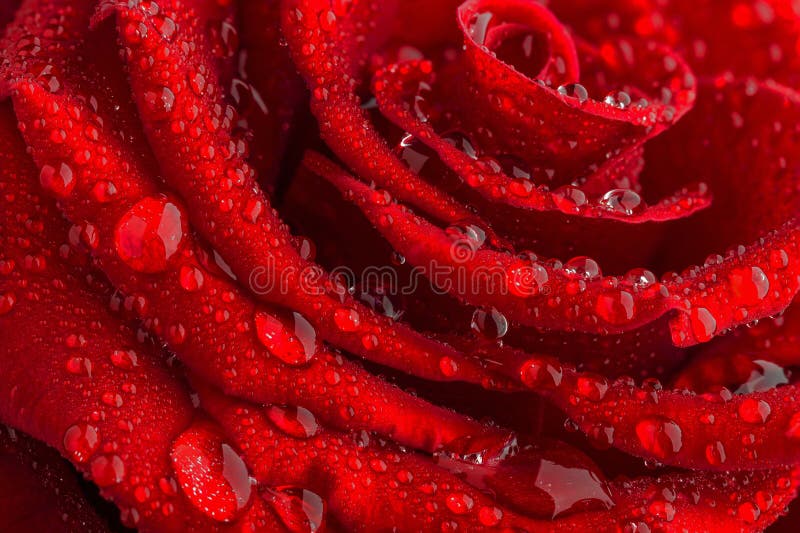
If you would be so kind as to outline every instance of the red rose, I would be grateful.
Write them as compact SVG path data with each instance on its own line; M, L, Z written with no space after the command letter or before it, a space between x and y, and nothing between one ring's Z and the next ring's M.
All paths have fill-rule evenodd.
M210 530L294 531L619 530L763 530L777 520L797 494L800 412L793 371L800 316L791 305L800 287L798 117L800 7L777 1L722 2L470 0L464 1L250 0L29 0L0 10L5 30L0 63L2 191L0 278L0 421L55 448L119 509L122 524L147 531ZM69 468L11 429L0 466L6 476L59 492L60 498L18 504L62 513L70 527L103 529L110 513L64 477ZM18 468L42 460L53 475Z

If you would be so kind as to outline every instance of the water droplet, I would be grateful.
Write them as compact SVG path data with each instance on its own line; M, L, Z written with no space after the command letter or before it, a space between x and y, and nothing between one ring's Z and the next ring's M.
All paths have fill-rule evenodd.
M564 272L571 277L583 279L589 281L598 279L602 277L602 272L597 262L590 258L585 256L580 256L572 259L564 264Z
M323 10L319 15L319 20L320 26L324 31L329 32L334 31L336 27L336 17L335 13L331 10Z
M782 269L787 267L789 263L789 256L785 250L779 249L781 250L774 250L770 252L770 264L773 268L778 269Z
M745 502L740 505L737 510L737 515L746 523L752 524L757 521L760 516L761 512L755 504L751 502Z
M477 250L483 246L486 241L486 232L477 225L465 223L467 224L457 224L449 226L446 230L448 237L456 243L463 243L466 248L467 255L470 259ZM455 258L460 262L460 257Z
M790 420L787 428L786 435L789 439L796 441L800 441L800 412L793 414Z
M509 291L514 295L518 297L524 298L538 294L549 279L549 275L546 269L541 265L537 263L528 264L509 269L507 282Z
M475 147L475 145L465 133L453 130L442 134L442 139L452 145L473 160L478 160L478 153Z
M243 460L233 448L224 442L209 426L198 424L183 432L174 443L170 456L178 482L188 500L202 513L214 520L222 522L229 522L235 520L247 506L252 494L252 485L248 471Z
M729 278L733 294L739 302L748 305L756 304L766 296L769 290L770 284L769 280L763 270L757 267L735 269L730 275Z
M113 182L105 180L99 180L92 186L92 195L97 202L104 203L108 203L114 200L118 193L117 187Z
M719 441L716 441L712 443L707 445L705 451L706 458L709 464L716 466L723 464L726 460L726 454L723 443Z
M120 483L124 480L125 474L125 467L124 463L120 457L116 455L103 455L94 459L91 463L90 470L93 481L100 487L109 487Z
M543 359L532 359L527 361L521 366L520 375L522 382L528 387L532 389L542 388L553 388L559 386L562 380L563 372L561 365L556 361L547 361Z
M643 448L649 453L659 459L666 459L671 457L678 453L682 447L682 432L680 427L672 420L658 416L651 416L643 419L636 424L636 433Z
M284 486L265 490L263 494L264 499L270 504L288 530L293 533L315 533L323 529L327 510L324 500L317 494L309 490L295 487Z
M633 215L642 212L646 206L639 194L629 189L614 189L606 193L600 200L600 205L611 211L622 214L629 215Z
M9 292L5 292L0 295L0 316L8 314L14 307L17 301L16 297L13 293Z
M360 316L356 310L349 308L339 308L334 313L334 322L339 329L344 332L352 332L358 330L360 323Z
M309 438L314 436L317 432L319 428L318 424L313 414L305 408L292 406L282 407L273 405L266 409L267 416L273 424L286 433L296 438Z
M90 425L81 423L69 427L66 431L63 438L63 444L65 449L69 455L69 459L81 463L86 463L99 447L99 438L96 428Z
M446 505L449 510L455 514L460 515L466 514L473 508L474 502L472 497L465 493L452 493L447 496L446 501Z
M559 188L554 191L552 197L556 205L561 211L569 213L578 211L587 204L587 198L584 192L578 188L573 186L568 185Z
M508 330L508 322L506 318L501 312L494 308L488 311L481 309L476 309L473 314L471 322L471 329L477 333L489 339L495 340L504 337Z
M738 412L740 419L747 423L757 425L765 423L771 412L771 408L769 404L763 400L758 400L754 398L747 398L739 405Z
M81 357L71 357L66 362L66 368L68 372L74 375L91 377L92 365L91 361L89 359Z
M692 308L690 312L690 322L693 334L699 342L706 342L713 338L717 327L716 320L709 310L703 307Z
M439 366L441 371L444 376L451 377L457 374L458 370L458 364L453 358L446 356L439 359Z
M204 276L202 271L197 267L190 265L185 265L180 268L179 280L181 287L188 292L194 292L202 288L204 281Z
M624 280L637 288L642 289L652 286L658 281L654 273L649 270L642 268L637 268L631 270L624 275Z
M479 519L481 523L485 526L489 527L493 527L497 525L501 521L503 517L503 513L501 509L492 505L491 507L482 507L479 511Z
M559 86L557 90L559 94L572 98L576 99L581 104L585 103L589 98L588 92L584 86L576 83Z
M264 311L258 311L255 316L256 335L260 342L274 355L287 364L294 366L299 366L307 363L316 355L316 332L309 322L298 313L293 313L292 317L294 324L291 328L278 318Z
M576 390L580 396L594 402L598 402L603 399L608 390L608 382L606 378L598 375L584 374L579 377L576 384Z
M144 93L144 99L145 103L151 112L162 118L169 115L172 111L174 107L176 98L175 95L171 89L167 87L160 87L155 89L146 91Z
M41 170L40 175L40 182L43 188L58 198L66 198L74 190L76 183L72 170L66 163L62 163L56 168L50 165L44 165Z
M609 105L616 107L620 109L624 109L628 108L631 104L631 98L627 92L621 91L615 91L610 93L605 97L604 102Z
M116 350L111 353L110 358L113 365L118 368L126 370L130 370L138 365L138 358L136 352L132 350Z
M180 207L163 196L144 198L122 216L115 230L114 241L118 255L129 267L138 272L155 273L166 270L168 263L178 252L186 234L186 219Z
M635 311L635 303L633 295L626 291L620 291L614 290L602 294L598 296L595 307L596 312L601 319L610 324L619 325L627 323L634 317Z

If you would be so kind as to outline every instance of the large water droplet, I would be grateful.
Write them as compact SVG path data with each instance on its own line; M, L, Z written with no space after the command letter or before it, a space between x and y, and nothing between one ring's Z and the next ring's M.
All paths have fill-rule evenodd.
M651 416L643 419L636 424L636 433L643 448L655 457L659 459L666 459L672 457L680 451L682 447L682 432L680 427L672 420L659 416Z
M588 90L582 85L577 83L573 83L559 86L557 90L559 94L575 99L582 104L586 102L589 98Z
M40 175L40 181L43 188L58 198L66 198L74 190L76 183L72 169L63 162L57 168L50 165L44 165L41 170Z
M69 459L81 463L86 462L95 452L99 445L99 438L96 428L87 424L81 423L69 427L66 431L63 438L63 444L65 449L69 455Z
M732 291L735 298L743 304L748 305L756 304L766 296L769 290L770 284L768 278L762 269L758 267L752 267L750 268L740 268L733 271L729 277Z
M120 483L124 480L125 474L125 467L124 463L120 457L115 455L103 455L96 458L91 462L90 470L93 481L100 487L109 487Z
M235 520L246 508L251 498L252 484L245 463L235 450L223 441L209 426L198 424L182 433L174 443L170 456L178 483L187 498L200 512L216 521L227 522Z
M469 494L459 492L449 494L446 499L446 505L449 510L455 514L462 515L470 512L474 505L474 500Z
M753 398L746 398L739 406L738 411L739 417L745 422L750 424L759 425L765 423L771 413L771 407L766 401Z
M360 317L358 313L355 309L347 308L339 308L334 313L334 321L338 329L344 332L352 332L358 330L360 323Z
M291 319L281 319L265 311L257 311L255 317L255 322L257 338L270 352L286 364L298 366L308 363L316 354L316 334L313 326L298 313L293 313Z
M619 325L627 323L634 317L635 311L635 303L633 295L626 291L613 290L602 294L598 296L595 307L595 311L601 319L610 324Z
M326 506L324 500L317 494L309 490L295 487L284 486L273 489L267 489L263 494L264 499L269 502L287 529L293 533L315 533L323 528L326 514Z
M572 277L583 279L589 281L601 278L602 276L602 272L597 262L590 258L585 256L579 256L568 261L564 265L564 270L566 274Z
M716 320L709 310L703 307L692 308L690 312L690 322L693 334L699 342L707 342L712 338L716 332L717 326Z
M0 294L0 316L7 314L13 309L16 303L17 299L13 293L9 292L4 293Z
M138 272L155 273L165 271L169 262L178 252L186 234L186 218L179 206L172 202L165 196L144 198L122 216L115 230L114 241L118 255L129 267Z
M615 91L610 93L605 97L604 102L609 105L616 107L620 109L624 109L628 108L631 104L631 98L629 94L623 91Z
M110 360L115 367L125 370L130 370L138 365L138 357L135 351L131 350L114 350L110 356Z
M705 451L706 459L710 465L718 466L726 462L727 457L723 443L719 441L716 441L707 445Z
M532 359L527 361L521 366L520 375L522 382L528 387L532 389L542 388L553 388L559 386L562 380L563 374L562 366L556 360L548 361L544 359Z
M502 338L508 332L508 322L505 316L501 312L494 308L488 310L476 309L473 314L471 322L471 329L477 333L489 339L494 340Z
M305 408L289 406L283 407L274 405L267 407L266 412L267 416L273 424L286 433L296 438L309 438L315 435L319 429L315 416Z
M629 189L614 189L606 193L600 200L600 205L614 212L627 215L632 215L642 212L646 206L639 194Z

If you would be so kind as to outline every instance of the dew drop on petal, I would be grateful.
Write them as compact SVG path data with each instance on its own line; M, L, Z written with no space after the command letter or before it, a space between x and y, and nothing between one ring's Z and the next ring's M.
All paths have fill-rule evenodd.
M288 530L293 533L315 533L324 529L325 519L327 511L325 501L317 494L309 490L290 486L281 486L274 489L268 489L263 492L263 498L269 503Z
M693 334L699 342L707 342L712 338L716 332L717 326L716 320L709 310L703 307L692 308L690 312L690 322Z
M481 523L485 526L490 527L494 527L502 520L503 516L503 511L498 507L493 506L489 507L482 507L479 511L478 516Z
M0 316L8 314L14 307L16 303L17 299L13 293L9 292L4 293L0 294Z
M789 421L788 426L786 432L786 436L790 439L796 441L800 441L800 412L793 414Z
M562 95L577 100L581 104L585 103L589 98L588 92L583 85L576 83L563 85L558 87L557 92Z
M682 438L682 430L674 421L660 416L651 416L642 419L637 424L635 430L638 438L643 448L655 457L659 459L666 459L672 457L680 451L683 445Z
M727 459L725 449L722 442L716 441L707 445L705 451L706 459L710 465L717 466L725 463Z
M543 388L553 388L560 385L563 377L563 370L560 364L554 360L550 362L543 359L530 359L521 366L520 373L520 377L523 383L528 387L532 389Z
M476 309L472 316L471 329L477 333L489 339L495 340L504 337L508 330L508 322L506 318L501 312L494 308L488 310Z
M620 109L624 109L628 108L631 104L631 98L629 94L623 91L615 91L608 94L604 99L604 103Z
M102 455L94 459L90 465L90 470L93 481L100 487L107 487L119 484L124 480L126 470L124 462L118 455L113 454L111 455Z
M95 452L98 448L99 444L99 439L97 429L90 425L81 423L69 427L64 434L63 441L64 448L69 455L69 459L81 463L85 463Z
M576 386L577 393L582 397L593 402L598 402L602 400L608 390L608 382L606 378L600 375L584 374L577 379Z
M736 300L746 305L756 304L766 296L769 290L770 285L769 280L763 270L758 267L753 267L749 268L742 268L734 270L729 276L731 289Z
M658 281L655 275L652 271L642 268L637 268L629 271L624 275L624 280L635 287L642 289L652 286Z
M91 377L92 371L92 365L91 360L83 357L71 357L66 362L65 366L67 371L71 374L78 376L84 376Z
M602 277L602 272L597 262L590 258L585 256L579 256L567 261L564 265L564 272L571 277L582 279L589 281L595 280Z
M125 370L130 370L138 365L138 360L136 352L132 350L114 350L110 356L110 360L115 367Z
M338 329L344 332L352 332L358 330L360 323L360 316L356 310L349 308L339 308L334 313L334 321Z
M766 401L753 398L745 398L739 406L738 413L740 419L747 423L757 425L765 423L771 412L771 407Z
M450 493L446 499L446 505L449 510L455 514L462 515L470 512L474 505L474 501L472 497L465 493Z
M615 290L602 293L598 296L595 307L595 311L600 318L606 322L613 325L619 325L627 323L634 317L635 311L635 307L634 298L632 294L626 291L617 291Z
M66 198L74 190L76 183L72 169L63 162L56 168L50 165L44 165L41 170L40 175L40 182L44 189L59 198Z
M218 435L206 425L196 425L182 433L175 441L170 456L178 484L191 504L201 512L212 519L221 522L229 522L235 520L247 506L250 501L252 493L252 483L245 463L234 449L222 441Z
M316 354L316 334L313 327L298 313L293 313L292 320L286 319L282 320L271 314L261 310L256 312L255 319L256 334L260 343L279 359L285 363L294 366L299 366L308 363Z
M304 408L290 406L284 407L272 405L266 409L267 416L273 424L285 433L293 437L305 439L314 436L317 432L319 427L315 417L311 412Z
M185 265L180 268L179 280L181 287L188 292L195 292L203 287L204 279L203 272L197 267L189 265Z
M611 211L626 215L633 215L642 212L646 206L639 194L629 189L614 189L606 193L600 200L600 205Z
M157 273L165 270L169 262L178 252L186 234L186 219L180 207L163 196L144 198L122 216L115 230L114 241L117 253L124 262L135 271L145 273Z

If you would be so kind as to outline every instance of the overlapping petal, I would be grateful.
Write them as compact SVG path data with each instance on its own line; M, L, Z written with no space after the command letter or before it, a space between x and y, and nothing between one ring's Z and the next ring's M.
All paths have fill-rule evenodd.
M284 0L280 2L213 0L28 0L0 8L3 31L0 77L0 128L3 251L0 260L0 332L0 420L51 446L120 510L123 524L149 531L338 531L763 530L779 518L796 494L800 435L796 349L800 282L798 124L797 65L800 9L779 1L619 2ZM66 463L1 435L3 471L65 495L39 501L48 510L39 517L103 531L109 511L85 500ZM32 454L46 461L44 472L29 467Z

